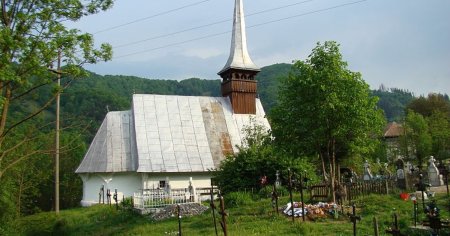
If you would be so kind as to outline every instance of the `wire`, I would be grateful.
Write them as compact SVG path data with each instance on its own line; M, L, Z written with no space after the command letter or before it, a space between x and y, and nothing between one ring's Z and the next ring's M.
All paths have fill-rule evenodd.
M170 33L166 34L164 34L140 40L115 46L112 48L120 48L145 42L157 39L175 35L186 32L198 29L204 28L215 25L230 21L233 19L229 18L225 20L221 20L211 23L190 28ZM307 1L303 1L287 5L269 9L258 12L253 13L246 15L246 17L250 17L256 15L273 11L289 7L314 1L315 0L305 0Z
M304 16L327 11L347 6L357 4L368 1L370 0L361 0L359 1L351 2L334 6L317 10L304 13L287 17L282 18L262 23L249 26L246 28L254 28L262 26L269 24L286 20L290 19ZM125 57L144 53L157 50L166 48L183 44L190 42L196 41L207 38L215 37L221 35L226 34L231 32L231 30L228 31L219 33L211 34L183 41L169 44L153 48L122 55L113 58L113 60L116 59Z
M152 15L142 18L138 19L122 24L118 25L103 29L93 33L93 34L97 34L109 31L115 29L119 28L132 24L146 20L160 16L177 11L190 7L201 4L212 0L204 0L202 1L196 2L191 4L185 5L178 8L177 8L162 12Z
M253 28L268 24L277 22L290 19L304 16L327 11L343 7L360 3L365 2L370 0L359 0L361 1L357 1L343 4L317 10L304 13L287 17L274 20L265 22L263 23L257 24L247 27L248 28Z

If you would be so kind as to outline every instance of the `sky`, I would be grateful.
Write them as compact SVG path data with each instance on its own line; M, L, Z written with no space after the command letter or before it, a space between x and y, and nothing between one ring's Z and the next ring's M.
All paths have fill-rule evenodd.
M417 96L426 95L431 92L450 94L450 0L291 0L243 0L246 18L248 50L253 61L260 67L278 63L291 63L295 60L305 60L317 43L332 40L339 43L343 59L348 62L350 70L360 72L372 89L378 89L381 84L389 88L399 88L409 90ZM96 44L107 42L113 46L114 55L111 61L84 66L89 70L102 75L130 75L153 79L170 79L179 80L195 77L205 79L221 79L217 74L224 66L229 57L234 0L125 0L116 0L112 9L69 24L69 26L94 35Z

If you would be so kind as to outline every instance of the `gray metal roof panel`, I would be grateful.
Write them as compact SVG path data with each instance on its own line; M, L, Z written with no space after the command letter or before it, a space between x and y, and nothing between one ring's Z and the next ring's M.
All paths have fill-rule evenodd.
M108 113L90 147L84 159L77 170L77 173L94 172L119 172L126 171L149 172L190 172L207 171L216 167L225 157L227 142L233 147L232 151L237 152L235 145L240 145L243 136L242 128L252 120L261 124L270 129L259 99L257 102L257 110L256 115L241 115L232 113L229 99L221 97L217 98L211 97L179 96L147 95L134 94L132 111L116 112Z
M78 173L106 172L127 172L136 170L135 165L136 153L134 143L130 138L133 134L132 131L134 124L131 118L131 111L121 111L117 112L109 112L102 123L85 156L75 172Z

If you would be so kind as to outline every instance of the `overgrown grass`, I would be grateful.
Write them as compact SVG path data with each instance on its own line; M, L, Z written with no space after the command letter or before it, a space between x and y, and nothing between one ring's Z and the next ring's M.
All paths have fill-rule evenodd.
M105 206L94 206L89 208L79 208L62 211L58 217L52 212L38 214L22 218L9 227L7 231L2 233L9 235L178 235L178 222L176 217L167 220L156 222L145 216L138 215L128 210L117 210L113 207ZM229 235L352 235L352 225L345 214L336 219L329 218L314 222L310 221L304 222L297 218L292 223L291 218L275 214L272 209L271 199L258 199L236 194L236 198L239 204L226 210L228 214L227 222ZM413 224L413 205L411 201L403 201L396 195L370 195L360 198L355 202L357 206L357 214L363 218L357 225L358 235L373 235L373 217L376 216L379 222L380 235L387 235L383 232L392 225L392 215L395 209L399 216L399 223L403 233L412 234L407 228ZM182 218L182 235L215 235L211 211L209 210L199 216ZM437 199L443 218L449 218L450 198L440 194ZM289 198L284 197L280 199L280 205L287 203ZM352 210L348 207L344 209L346 213ZM217 226L220 235L221 230L219 222ZM217 214L217 223L221 219ZM300 196L295 196L297 202Z

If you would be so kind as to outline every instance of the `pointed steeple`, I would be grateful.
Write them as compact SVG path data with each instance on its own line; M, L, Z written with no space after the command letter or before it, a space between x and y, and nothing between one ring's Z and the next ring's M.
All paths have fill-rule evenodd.
M247 48L244 14L242 0L236 0L235 4L233 26L231 45L230 54L227 62L223 69L218 73L223 79L221 86L222 96L230 98L233 112L239 114L256 114L256 103L257 85L255 80L255 76L260 70L260 68L254 64L249 55Z
M254 64L249 55L247 48L246 35L245 20L242 0L236 0L235 3L234 15L232 36L230 54L227 62L223 69L218 73L219 75L226 70L231 68L249 70L260 71L260 68Z

